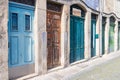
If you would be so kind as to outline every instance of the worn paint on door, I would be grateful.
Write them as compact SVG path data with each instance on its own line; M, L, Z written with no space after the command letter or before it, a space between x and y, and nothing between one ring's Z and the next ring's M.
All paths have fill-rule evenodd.
M61 19L61 15L62 14L51 11L48 10L47 13L47 44L48 52L47 63L48 69L50 69L56 67L60 65L60 55L61 57L60 52L60 32L61 28L60 30Z
M83 59L84 59L84 19L79 17L73 16L71 14L70 21L70 63Z
M13 4L11 3L9 7L9 24L8 28L9 42L9 67L15 67L29 64L34 63L34 54L33 56L34 51L34 47L33 32L33 22L34 12L34 8L25 6L26 5L21 6L23 5L18 5L14 3Z
M91 24L91 57L97 56L96 55L96 37L95 39L96 31L96 20L92 19Z

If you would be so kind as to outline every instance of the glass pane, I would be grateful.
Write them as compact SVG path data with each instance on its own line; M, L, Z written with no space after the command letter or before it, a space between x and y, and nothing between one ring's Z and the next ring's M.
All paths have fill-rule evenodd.
M16 31L17 29L18 31L18 14L16 13L12 13L12 30Z
M25 15L25 29L26 31L30 31L30 15Z

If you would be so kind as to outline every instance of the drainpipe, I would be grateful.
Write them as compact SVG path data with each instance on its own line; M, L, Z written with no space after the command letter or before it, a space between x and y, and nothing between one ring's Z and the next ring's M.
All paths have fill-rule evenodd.
M99 34L100 38L99 36L100 40L99 43L100 45L99 50L100 48L99 52L100 50L99 54L100 53L99 55L101 58L102 54L102 16L103 8L104 4L103 6L103 0L99 0L99 6L100 16L99 20L100 18L100 24L99 22L100 29L99 27L100 31L100 36Z

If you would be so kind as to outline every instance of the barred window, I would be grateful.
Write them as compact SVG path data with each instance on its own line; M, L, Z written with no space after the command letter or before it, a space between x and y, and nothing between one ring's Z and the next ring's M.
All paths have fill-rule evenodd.
M29 5L34 6L35 4L35 0L8 0L11 1L16 2Z

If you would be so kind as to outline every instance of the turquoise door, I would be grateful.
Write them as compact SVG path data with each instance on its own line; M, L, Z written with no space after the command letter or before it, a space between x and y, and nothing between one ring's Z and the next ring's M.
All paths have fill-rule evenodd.
M70 63L83 59L84 59L84 19L83 19L79 17L71 16L70 23Z
M33 56L34 51L34 47L33 32L33 19L34 11L33 7L27 6L20 4L22 5L10 3L9 6L9 20L8 29L9 45L9 67L13 67L20 66L28 64L30 64L34 63L34 54Z
M97 56L96 55L96 37L95 39L96 31L96 20L92 19L91 24L91 57Z
M110 25L109 34L109 52L113 52L114 50L114 24L112 24Z
M106 53L105 52L105 24L102 24L102 54Z

